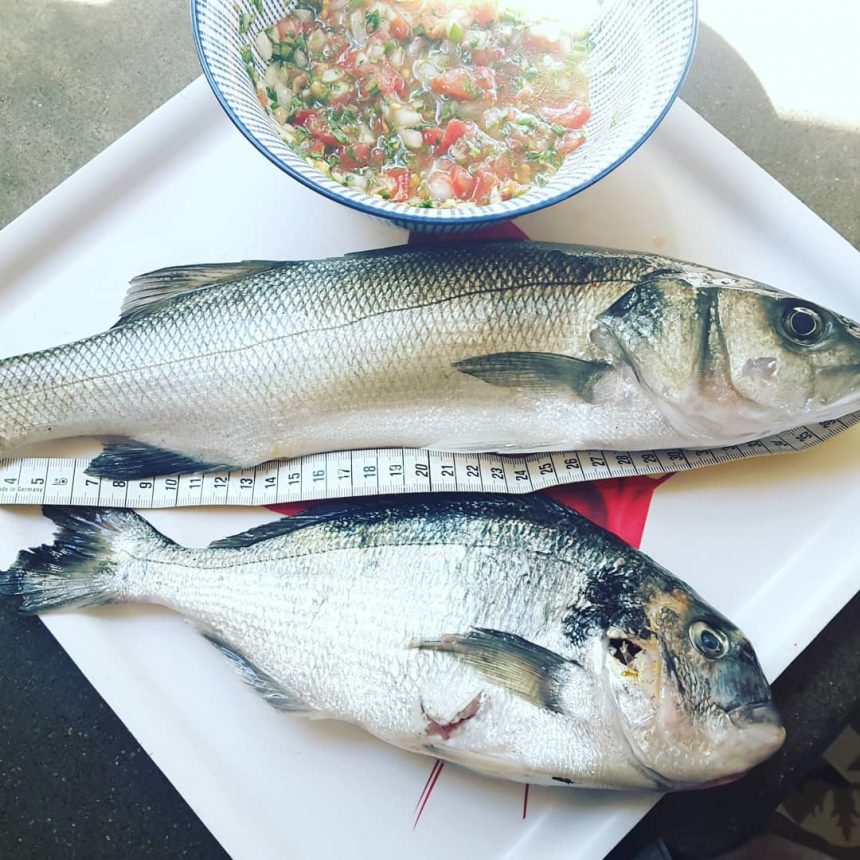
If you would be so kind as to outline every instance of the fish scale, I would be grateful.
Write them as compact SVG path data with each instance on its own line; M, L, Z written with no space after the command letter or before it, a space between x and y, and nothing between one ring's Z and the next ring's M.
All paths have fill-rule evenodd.
M244 677L271 703L282 710L355 723L389 743L501 777L535 783L659 789L688 787L742 772L774 751L784 737L764 677L743 634L685 585L647 557L551 499L464 495L332 503L196 549L178 547L128 510L45 508L60 528L54 543L21 553L10 571L0 574L0 595L18 599L27 611L125 601L160 603L189 619L228 656ZM726 642L726 653L706 656L709 641ZM694 638L703 624L710 639Z
M118 326L77 343L0 361L0 455L32 442L77 435L120 436L89 467L90 473L128 480L178 472L250 467L271 459L361 448L431 448L454 451L559 451L588 448L627 451L736 444L851 411L857 397L858 338L844 320L819 308L834 348L801 351L777 330L771 307L787 297L759 285L666 258L599 249L526 242L488 242L431 248L394 249L342 258L286 263L254 263L162 270L135 280ZM745 321L737 338L721 324L722 340L704 343L696 314L703 288L718 296L709 305ZM818 368L833 368L826 395L818 396ZM731 341L732 356L717 354Z

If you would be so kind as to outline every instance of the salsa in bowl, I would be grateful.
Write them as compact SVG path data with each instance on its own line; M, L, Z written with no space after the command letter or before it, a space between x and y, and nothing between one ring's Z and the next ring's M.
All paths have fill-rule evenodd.
M588 101L588 34L567 33L551 20L531 20L490 0L455 4L447 0L297 0L278 23L257 31L252 45L266 67L261 77L246 50L247 70L262 107L271 113L289 147L324 174L345 185L399 203L426 208L501 202L545 185L567 156L584 144L591 111Z
M619 164L650 134L672 102L690 61L695 33L695 0L576 0L570 5L543 3L560 8L553 18L536 10L537 0L294 0L192 0L194 30L201 61L209 83L233 122L262 153L293 177L329 197L413 229L452 230L510 218L547 206L588 186Z

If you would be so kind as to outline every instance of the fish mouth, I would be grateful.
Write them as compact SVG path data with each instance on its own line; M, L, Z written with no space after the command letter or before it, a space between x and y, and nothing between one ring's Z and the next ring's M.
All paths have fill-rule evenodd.
M772 701L755 702L736 707L727 712L727 715L735 727L741 729L770 726L776 729L783 729L782 720L778 711Z

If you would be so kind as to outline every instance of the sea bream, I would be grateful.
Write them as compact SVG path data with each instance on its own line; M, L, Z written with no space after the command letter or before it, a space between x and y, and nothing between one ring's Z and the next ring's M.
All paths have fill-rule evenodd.
M134 280L118 323L108 331L78 342L0 361L0 456L37 441L83 435L115 437L90 467L91 474L130 479L175 472L252 466L270 459L366 447L419 447L506 452L594 448L619 450L730 445L849 412L860 403L860 331L854 323L828 310L751 281L663 257L574 246L496 241L427 248L407 247L301 262L257 262L161 270Z
M11 570L0 576L0 594L17 597L26 612L127 601L162 604L182 614L219 648L270 704L286 712L352 722L399 748L448 760L493 776L538 784L673 791L734 779L775 752L785 734L751 644L732 623L654 561L560 504L542 496L445 495L330 503L194 550L176 545L131 511L84 508L45 508L59 528L53 544L20 553Z

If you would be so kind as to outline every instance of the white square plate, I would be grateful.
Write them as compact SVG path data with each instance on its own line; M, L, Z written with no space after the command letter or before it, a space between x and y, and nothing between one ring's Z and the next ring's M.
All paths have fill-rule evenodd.
M527 819L523 819L523 789L446 766L416 830L413 813L432 761L393 749L349 726L308 722L276 713L238 680L221 656L177 617L153 608L123 607L49 616L45 623L233 858L373 857L378 858L600 858L655 802L651 795L558 789L531 789ZM404 232L336 205L285 177L250 147L226 120L201 78L0 233L0 343L8 356L101 331L115 321L128 278L164 265L241 259L317 257L405 242ZM676 476L656 492L642 547L737 621L752 638L770 678L779 673L859 588L860 568L854 535L860 492L860 426L808 453L746 461ZM533 238L656 251L758 278L860 319L860 254L689 109L680 102L637 155L589 191L518 223ZM179 542L198 545L275 516L264 509L158 510L146 516ZM50 524L33 508L0 508L0 567L7 567L18 550L50 538ZM88 453L91 442L43 446L39 453Z

